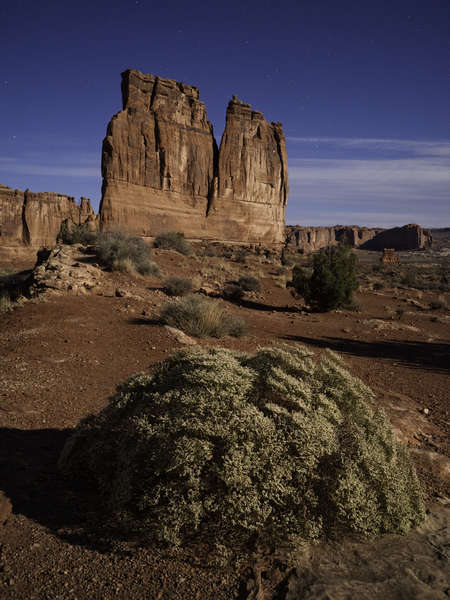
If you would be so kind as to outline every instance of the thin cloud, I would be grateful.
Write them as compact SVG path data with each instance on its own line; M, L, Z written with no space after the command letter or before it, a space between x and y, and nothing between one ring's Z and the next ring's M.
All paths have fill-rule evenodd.
M51 166L25 163L12 159L0 157L0 172L6 172L14 174L40 176L57 177L86 178L100 178L100 170L98 166L82 166L78 167L60 166Z
M289 164L290 196L287 211L287 222L308 225L354 223L371 226L391 226L414 222L430 226L444 226L450 223L449 205L450 201L450 176L449 161L440 156L389 160L325 159L314 158L290 159Z
M408 140L377 138L356 138L334 137L295 137L288 136L286 141L296 144L320 146L331 146L337 148L353 150L382 151L390 151L402 153L408 153L419 156L450 156L450 140Z

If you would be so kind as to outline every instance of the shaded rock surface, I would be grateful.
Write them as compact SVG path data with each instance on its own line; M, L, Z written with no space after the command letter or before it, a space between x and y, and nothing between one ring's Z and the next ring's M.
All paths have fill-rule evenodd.
M76 203L74 198L69 196L55 193L34 193L29 190L21 191L0 185L0 257L19 255L27 252L33 255L39 247L54 245L62 223L65 219L70 223L78 224L88 222L95 228L97 227L97 218L88 198L81 198L80 204Z
M381 251L388 247L394 250L409 250L430 248L432 244L432 237L429 231L416 224L409 224L402 227L398 227L386 230L382 229L351 226L320 227L286 226L286 241L288 246L296 248L305 252L313 252L329 246L345 243L351 247Z
M217 239L223 241L280 244L284 241L284 216L288 193L286 149L281 123L269 124L262 115L234 97L228 105L225 129L219 151L197 88L174 80L143 74L132 69L122 73L123 108L109 123L102 153L103 193L100 211L102 229L120 228L132 234L151 237L168 230L183 231L188 238Z

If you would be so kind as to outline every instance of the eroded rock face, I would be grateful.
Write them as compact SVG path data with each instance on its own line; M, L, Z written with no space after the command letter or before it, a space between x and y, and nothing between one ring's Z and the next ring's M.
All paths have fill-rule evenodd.
M284 137L280 124L269 124L261 114L235 98L228 105L226 126L219 152L214 138L212 125L207 121L205 105L200 101L198 88L186 84L130 70L122 74L123 109L110 122L104 142L102 158L103 192L100 210L102 229L120 228L132 234L151 237L168 230L183 231L186 237L227 241L278 244L284 241L284 215L287 198L287 163Z
M409 224L402 227L398 227L382 231L362 245L362 248L370 250L377 250L381 251L385 248L392 248L397 251L404 250L424 249L432 246L432 237L430 231L423 229L419 224Z
M407 225L386 230L353 226L315 227L287 226L286 233L287 245L295 247L306 252L313 252L329 246L345 243L351 247L381 251L388 247L394 250L406 250L423 249L431 247L432 239L430 232L424 229L419 225Z
M80 204L76 204L75 199L69 196L53 193L34 193L29 190L23 191L0 185L0 259L3 255L10 257L26 253L35 254L37 248L48 245L54 245L62 223L66 219L71 223L77 223L91 222L93 228L97 226L96 216L91 206L89 199L81 198Z

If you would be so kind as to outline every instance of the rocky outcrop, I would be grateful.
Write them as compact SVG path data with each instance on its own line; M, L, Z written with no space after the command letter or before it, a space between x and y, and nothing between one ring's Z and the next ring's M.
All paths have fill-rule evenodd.
M76 295L83 295L89 291L98 292L104 277L103 272L95 261L95 257L84 254L81 245L58 245L49 250L45 248L38 252L38 259L28 282L28 292L29 296L57 294L63 292L69 292Z
M23 191L0 185L0 258L5 257L24 256L27 252L33 255L40 246L54 245L62 223L66 218L69 223L78 223L90 222L92 227L97 227L97 218L88 199L82 197L79 205L73 197L54 193L34 193L29 190Z
M288 246L295 247L307 253L316 251L326 247L336 245L340 243L345 243L353 247L358 247L371 239L381 231L380 229L371 229L363 227L349 226L319 227L286 226L286 239Z
M286 241L288 246L296 248L307 253L316 251L326 247L344 243L352 247L380 251L388 247L396 251L403 250L425 249L431 247L432 237L429 231L424 229L419 225L407 225L386 230L352 226L316 227L286 226Z
M431 234L428 230L424 230L420 225L414 224L409 224L402 227L398 227L382 231L361 246L364 249L381 251L385 248L392 248L397 251L406 250L425 249L431 247L432 243L432 238Z
M198 88L172 80L129 70L122 74L123 109L109 123L103 146L102 161L103 188L100 215L102 229L120 228L130 233L151 237L168 230L183 231L187 238L271 244L281 244L284 240L284 216L288 193L286 149L281 124L269 124L261 114L235 98L229 103L225 130L219 151L216 144L212 126L207 120L205 105L200 101Z

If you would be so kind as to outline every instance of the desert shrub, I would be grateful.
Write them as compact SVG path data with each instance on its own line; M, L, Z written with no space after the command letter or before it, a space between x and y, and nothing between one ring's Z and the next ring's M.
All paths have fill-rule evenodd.
M295 261L290 252L285 249L284 247L281 253L280 260L282 266L289 267L294 265Z
M441 309L446 308L446 304L445 300L441 299L439 299L431 301L429 305L431 310L437 310Z
M402 276L400 281L402 285L413 288L417 286L419 283L419 279L418 274L416 270L410 267Z
M13 305L13 302L9 293L5 290L0 289L0 313L5 312L7 312L12 309Z
M184 237L184 233L171 231L159 234L155 239L153 245L157 248L168 249L172 249L177 251L182 254L187 256L192 254L193 252L192 246L189 243Z
M222 293L223 298L228 301L237 303L241 301L244 295L244 291L242 286L231 283L224 286Z
M245 264L247 260L248 255L248 251L244 249L239 249L234 255L234 261L243 264Z
M67 475L96 485L102 510L109 522L116 523L125 535L137 535L143 540L175 544L213 540L230 547L240 543L286 543L353 532L365 535L405 531L423 520L424 511L417 477L406 451L397 441L383 413L372 408L373 393L359 380L351 376L334 353L325 353L317 362L303 346L262 349L254 356L217 348L180 350L159 365L152 375L141 374L125 382L103 411L82 421L64 448L59 465Z
M331 247L321 251L313 256L313 268L311 276L303 267L295 266L293 270L293 278L291 284L310 306L313 310L324 312L334 309L353 305L353 293L358 287L356 276L356 259L350 248L343 246Z
M194 295L190 295L179 300L173 301L163 306L160 315L161 321L166 324L180 329L189 334L198 337L214 337L219 338L229 335L236 337L240 337L245 334L246 327L243 320L232 315L223 309L218 302Z
M260 281L256 277L249 275L245 275L239 278L239 286L245 291L261 291L261 286Z
M68 221L64 220L61 225L60 230L57 237L57 241L61 242L68 245L79 244L90 245L96 242L97 232L91 231L88 227L86 223L69 225Z
M164 289L167 294L171 296L184 296L188 294L192 291L193 286L191 281L184 278L176 277L171 277L164 282Z
M151 248L145 241L138 237L129 236L119 231L100 233L97 237L95 245L95 252L100 262L109 269L119 271L131 273L136 272L146 275L153 275L157 276L159 273L158 265L150 260L151 254Z

